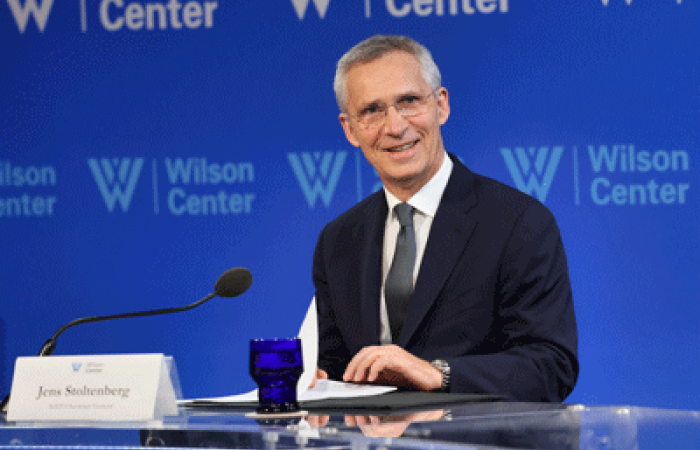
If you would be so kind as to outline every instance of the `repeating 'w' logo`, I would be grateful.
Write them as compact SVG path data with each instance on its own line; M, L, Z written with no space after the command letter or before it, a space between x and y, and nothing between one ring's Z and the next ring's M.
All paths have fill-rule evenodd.
M129 205L144 162L143 158L135 158L132 165L132 158L103 158L99 160L95 159L89 159L88 163L94 178L97 184L109 211L112 212L118 200L123 212L128 211Z
M502 148L501 152L505 160L507 166L518 189L532 196L536 196L541 202L545 201L563 152L563 147L557 146L550 149L549 147L542 147L538 148L534 147L525 148L517 147L513 149L507 148Z
M306 11L309 3L311 0L291 0L297 14L299 18L299 20L303 20ZM315 6L321 19L323 19L328 8L330 0L313 0Z
M15 21L21 33L25 31L30 15L33 16L39 30L39 31L43 33L45 27L53 4L53 0L43 0L40 7L36 5L36 0L26 0L24 6L20 5L20 0L6 0L15 19Z
M327 208L332 198L345 162L347 152L339 152L325 151L327 152L303 153L299 154L295 153L288 153L288 159L303 191L308 203L311 208L313 208L319 195Z

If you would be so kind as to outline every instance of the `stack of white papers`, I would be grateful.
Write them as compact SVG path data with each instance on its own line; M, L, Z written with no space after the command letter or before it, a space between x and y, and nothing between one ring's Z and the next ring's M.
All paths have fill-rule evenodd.
M362 385L323 379L318 381L313 388L307 389L298 394L298 401L302 402L318 400L347 398L373 396L379 395L396 390L397 387L372 385ZM258 397L257 389L243 394L219 397L180 401L181 404L186 404L194 402L230 403L241 403L258 402Z

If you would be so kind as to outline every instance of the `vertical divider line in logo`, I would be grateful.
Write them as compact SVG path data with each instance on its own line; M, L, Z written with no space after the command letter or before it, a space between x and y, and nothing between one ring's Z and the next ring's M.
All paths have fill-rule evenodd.
M577 146L573 146L573 157L574 179L574 187L575 203L577 206L580 205L580 193L579 180L578 159L578 155Z
M80 5L81 3L81 29L83 33L87 33L87 15L86 4L86 0L81 0Z
M365 0L365 17L369 19L371 16L371 0Z
M152 181L153 191L154 209L154 213L159 215L159 203L158 194L157 171L157 164L156 159L152 159Z
M359 203L362 199L362 181L361 164L361 160L360 151L355 151L356 167L357 190L358 199Z

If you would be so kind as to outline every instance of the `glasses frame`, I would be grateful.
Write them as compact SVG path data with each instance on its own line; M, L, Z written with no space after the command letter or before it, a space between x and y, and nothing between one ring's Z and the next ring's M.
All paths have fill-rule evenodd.
M441 88L441 86L434 89L429 93L423 96L418 97L415 102L416 110L410 110L406 108L399 107L399 103L404 101L404 97L389 104L385 104L383 103L376 105L379 109L374 117L378 117L375 122L369 122L360 118L360 114L352 114L346 111L347 116L355 120L360 125L367 129L378 128L384 124L390 108L393 107L401 117L405 118L410 117L415 117L425 113L428 99L436 94Z

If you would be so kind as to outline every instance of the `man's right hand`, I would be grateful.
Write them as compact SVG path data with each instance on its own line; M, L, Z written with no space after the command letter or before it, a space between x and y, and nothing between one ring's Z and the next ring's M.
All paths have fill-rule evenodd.
M358 383L370 383L409 388L425 391L437 390L441 387L443 375L441 371L434 367L427 361L417 357L397 345L365 346L350 361L343 376L343 381Z

